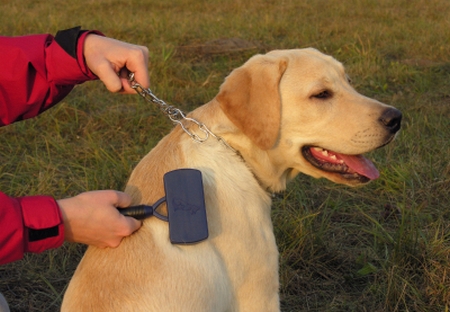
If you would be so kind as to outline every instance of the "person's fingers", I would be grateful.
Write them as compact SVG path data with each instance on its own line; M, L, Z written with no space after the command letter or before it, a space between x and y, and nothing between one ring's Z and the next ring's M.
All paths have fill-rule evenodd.
M126 68L122 68L119 73L119 78L121 82L122 88L122 89L120 92L120 93L125 94L133 94L137 92L131 87L131 84L129 80L129 76L131 72Z
M142 221L136 219L131 217L125 217L126 221L128 225L129 231L130 232L126 233L126 236L130 235L139 229L142 225Z
M114 201L113 205L117 207L125 208L131 205L132 201L132 198L127 194L123 192L119 191L112 191L116 193L116 198Z
M136 49L130 50L130 54L127 60L126 65L127 69L135 74L135 78L137 82L143 86L144 88L148 88L150 86L150 82L148 72L148 48L140 46Z
M136 91L132 89L130 84L128 80L130 73L134 73L134 78L136 82L140 84L144 88L149 88L150 82L148 71L148 48L140 46L135 49L129 51L125 66L126 66L125 70L121 70L120 76L122 83L123 90L122 93L135 93Z
M144 88L148 88L150 85L148 69L148 57L149 55L148 48L144 46L135 45L109 38L100 36L93 34L86 36L84 47L84 54L87 66L105 85L108 90L112 92L118 92L128 94L135 93L135 90L132 89L128 80L128 72L134 72L136 81Z
M117 191L116 190L117 197L117 201L113 204L117 207L121 208L125 208L131 205L132 201L132 198L127 194L123 192ZM124 217L126 221L128 230L124 233L124 236L127 236L131 234L137 230L141 227L142 223L141 221L131 217Z
M115 68L113 64L112 64L105 59L96 65L96 74L110 92L118 92L122 90L122 82L118 75L117 74L116 70L120 70Z

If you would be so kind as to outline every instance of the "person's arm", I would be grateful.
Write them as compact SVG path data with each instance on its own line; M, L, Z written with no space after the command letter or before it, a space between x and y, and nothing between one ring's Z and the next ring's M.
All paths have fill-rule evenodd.
M82 55L85 38L92 32L81 32L78 27L70 30L58 32L56 39L50 35L34 35L18 37L0 37L0 64L2 69L0 73L0 126L35 116L57 103L71 91L74 85L97 78L88 68ZM25 252L39 252L60 246L64 240L64 228L62 214L54 198L47 196L32 196L20 198L14 198L0 192L0 222L2 230L0 232L0 264L6 263L21 259Z
M0 36L0 97L0 127L18 121L34 117L59 102L72 90L75 85L90 80L100 79L111 92L118 92L130 94L135 92L130 86L127 80L128 72L134 72L136 80L144 87L149 87L148 62L148 51L146 47L130 44L113 39L105 37L98 31L82 31L79 27L57 32L56 37L49 35L33 35L18 37L8 37Z
M59 102L73 89L74 85L98 78L90 71L83 57L83 48L86 37L92 33L101 34L95 31L83 32L78 28L74 28L58 32L56 37L49 35L33 35L17 37L0 37L0 82L0 126L9 124L13 122L34 117Z
M148 66L148 50L144 47L129 44L101 36L96 32L80 32L79 27L58 33L55 38L49 35L40 35L21 37L0 37L0 65L4 68L0 73L0 126L35 116L55 104L70 92L74 85L99 77L110 91L125 93L135 93L127 83L126 71L134 71L143 87L149 87ZM124 237L128 236L140 227L141 221L125 217L118 213L116 207L126 207L132 202L127 194L115 191L94 191L84 193L74 197L56 201L50 196L35 196L19 198L12 198L0 192L0 260L1 264L21 259L24 252L38 252L60 246L64 240L94 245L98 247L116 247Z
M112 190L85 192L74 197L56 201L51 196L30 196L18 198L12 198L0 192L0 221L1 225L0 238L0 265L21 259L26 252L37 253L60 246L65 241L81 243L102 248L109 247L117 247L123 238L130 235L140 227L141 222L135 219L123 216L118 212L117 208L130 206L131 198L125 193Z

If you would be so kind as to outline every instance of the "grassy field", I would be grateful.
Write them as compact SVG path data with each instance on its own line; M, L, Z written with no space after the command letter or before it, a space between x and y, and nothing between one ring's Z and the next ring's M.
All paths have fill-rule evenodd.
M403 130L395 142L370 155L381 172L380 179L362 188L353 189L301 175L283 193L275 195L273 219L280 252L281 304L284 311L450 311L450 3L446 0L358 0L340 1L336 0L220 1L177 0L15 1L0 0L0 35L21 35L33 33L48 33L78 25L88 29L99 29L109 36L147 46L150 51L152 90L161 98L187 112L212 98L226 75L254 54L284 48L314 47L333 56L344 63L356 89L362 93L401 109L404 114ZM59 105L35 119L0 128L0 190L14 196L48 194L60 198L95 189L123 189L132 168L173 126L158 110L137 96L122 96L108 93L100 82L92 82L79 86ZM0 290L7 298L13 311L57 311L65 288L85 247L66 243L62 248L37 255L28 255L21 261L0 267ZM241 38L236 46L216 45L231 41L215 39Z

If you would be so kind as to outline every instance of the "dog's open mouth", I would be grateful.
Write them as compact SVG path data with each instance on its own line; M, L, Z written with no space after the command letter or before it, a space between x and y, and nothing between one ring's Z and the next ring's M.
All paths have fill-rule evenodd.
M305 146L302 149L302 153L306 160L312 164L315 167L327 172L339 174L344 178L348 180L357 180L360 182L365 183L378 178L379 174L378 170L370 160L361 155L347 155L328 150L319 147Z

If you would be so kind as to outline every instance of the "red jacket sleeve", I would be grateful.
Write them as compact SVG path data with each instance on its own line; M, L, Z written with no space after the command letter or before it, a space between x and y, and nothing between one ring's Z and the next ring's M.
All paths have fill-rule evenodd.
M83 55L83 46L85 37L89 32L83 32L80 36L72 39L76 42L73 47L74 51L73 55L69 54L68 47L63 47L50 35L34 35L18 37L0 37L0 126L6 125L16 121L34 117L60 101L73 89L74 85L98 78L87 68ZM77 35L80 33L79 28L74 28L71 32ZM66 43L71 41L63 38L62 42Z
M19 37L0 37L0 126L36 116L61 100L70 92L75 85L98 78L86 66L83 55L83 46L85 38L89 32L82 32L79 27L60 32L54 37L50 35L35 35ZM0 191L0 265L21 259L25 252L40 252L52 248L58 247L64 242L64 227L60 210L55 200L48 196L34 196L18 198L10 197Z
M1 225L0 238L0 264L4 264L10 262L21 259L25 252L31 252L38 253L48 249L60 246L64 240L64 227L60 210L56 202L52 197L46 196L33 196L18 198L12 198L0 192L0 221Z

